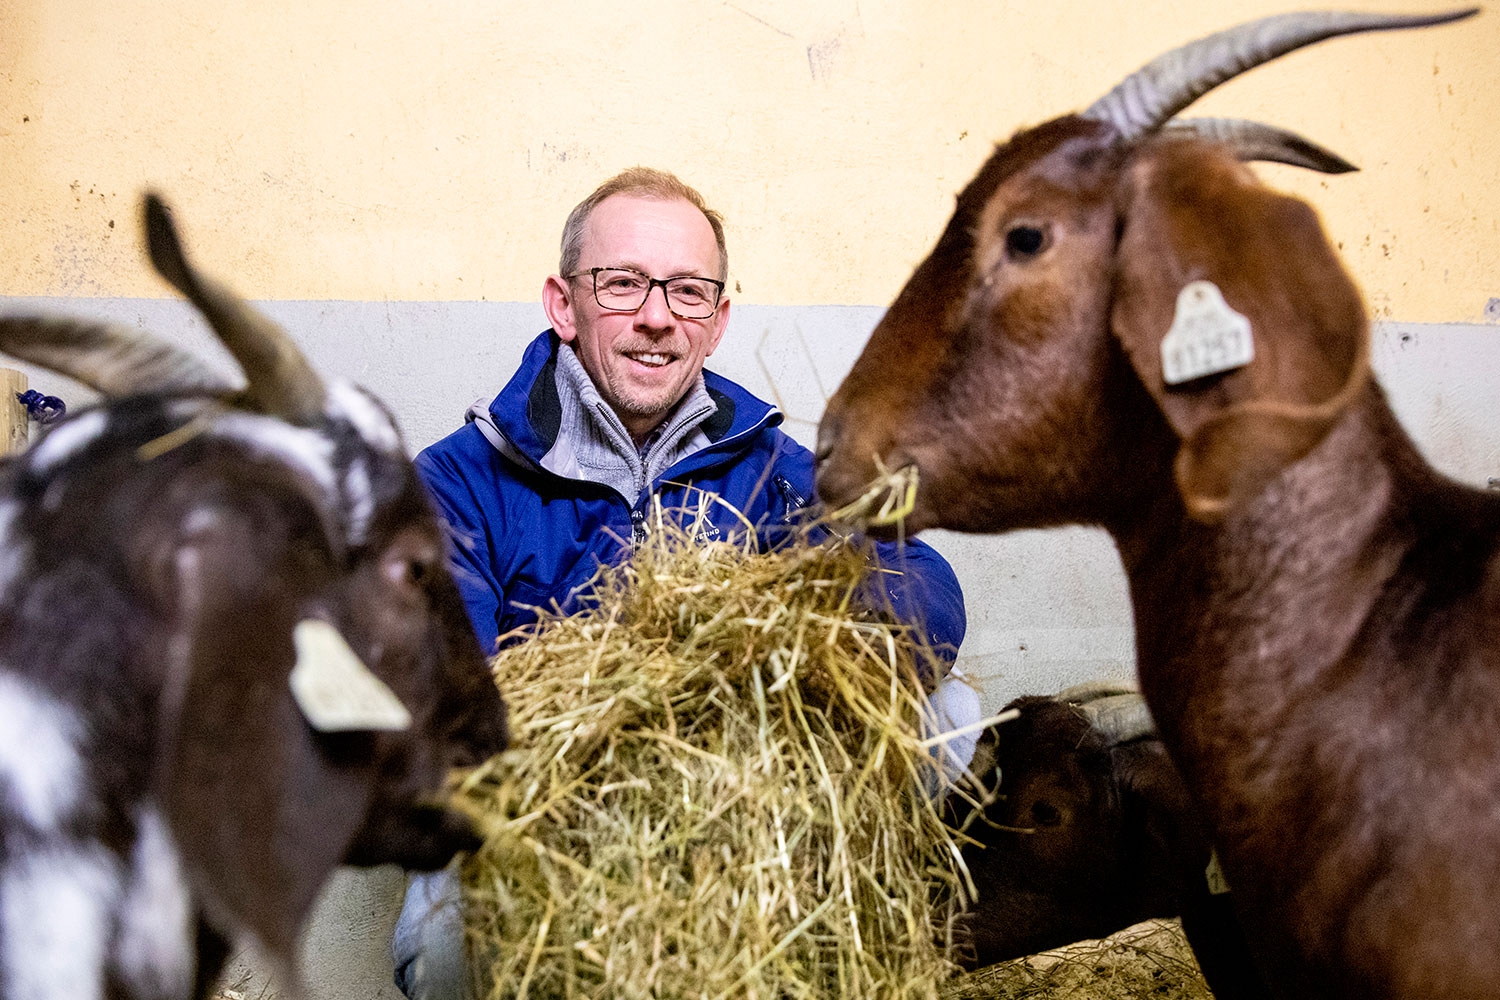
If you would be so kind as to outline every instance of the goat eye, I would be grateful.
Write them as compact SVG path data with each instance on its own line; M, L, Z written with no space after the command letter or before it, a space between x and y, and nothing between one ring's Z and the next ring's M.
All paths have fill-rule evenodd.
M430 570L428 563L424 560L413 559L406 562L406 580L413 585L419 585L424 582Z
M1054 827L1060 825L1062 819L1060 811L1050 803L1043 801L1036 801L1031 808L1032 819L1037 826L1048 827Z
M1046 235L1042 229L1032 226L1015 226L1007 232L1005 237L1007 253L1013 259L1034 256L1042 250L1046 242Z
M398 587L420 589L431 573L432 565L427 559L415 557L389 557L383 562L382 571L389 583Z

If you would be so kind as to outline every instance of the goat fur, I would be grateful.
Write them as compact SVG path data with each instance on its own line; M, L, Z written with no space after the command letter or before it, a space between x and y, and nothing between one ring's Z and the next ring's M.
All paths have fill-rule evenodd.
M1023 696L1005 706L1019 715L984 731L973 758L975 794L953 793L946 800L949 823L966 834L962 855L978 894L960 918L961 962L968 970L1109 934L1151 918L1178 917L1217 1000L1252 1000L1266 996L1228 897L1212 894L1205 877L1212 849L1206 829L1176 769L1153 730L1120 741L1090 724L1084 712L1065 697Z
M475 764L506 746L505 711L445 563L444 537L387 411L363 390L337 382L307 396L297 422L264 410L276 392L234 392L149 335L48 318L2 317L0 347L100 385L114 396L61 422L30 450L0 465L0 724L0 873L0 997L16 1000L207 997L231 945L255 941L280 969L280 989L298 993L293 960L298 932L327 876L341 863L434 869L478 842L466 818L443 805L440 795L449 767ZM289 687L296 624L311 619L330 625L413 717L405 729L320 731L305 717ZM177 239L159 205L156 237ZM221 306L245 308L222 291Z
M1209 823L1254 953L1276 996L1481 998L1500 989L1500 823L1500 645L1488 630L1500 598L1500 498L1456 484L1428 467L1398 423L1369 371L1368 326L1360 296L1308 205L1269 190L1227 153L1206 142L1154 136L1122 143L1107 123L1069 116L1023 131L1000 147L970 184L932 254L915 270L828 407L819 432L819 495L835 509L859 496L878 469L916 465L921 485L907 527L987 531L1076 523L1102 525L1115 539L1130 583L1141 685L1166 745ZM1158 351L1179 289L1190 280L1211 280L1252 326L1257 357L1248 367L1167 388ZM1042 232L1037 253L1010 235L1022 227Z

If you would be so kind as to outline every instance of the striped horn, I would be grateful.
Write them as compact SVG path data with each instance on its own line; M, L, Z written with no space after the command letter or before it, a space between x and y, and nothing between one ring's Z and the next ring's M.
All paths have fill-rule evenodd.
M1137 689L1133 683L1125 680L1107 679L1096 679L1065 688L1055 696L1054 700L1075 704L1082 704L1102 698L1118 695L1135 693Z
M1201 118L1173 118L1162 127L1163 135L1202 138L1225 145L1240 161L1261 161L1276 162L1328 174L1339 174L1357 171L1358 167L1331 151L1291 131L1252 120L1233 118L1205 117Z
M1095 730L1104 736L1108 745L1113 746L1156 733L1155 725L1143 698L1137 693L1114 695L1084 703L1077 706Z
M327 394L323 382L284 330L223 286L193 269L187 260L170 213L163 201L153 193L145 198L145 220L149 255L157 271L201 311L216 335L240 364L248 383L240 400L249 407L306 427L322 418Z
M149 335L126 325L26 315L0 316L0 351L73 379L111 399L149 393L205 395L228 395L237 389L228 378L208 368L195 357Z
M1479 8L1468 8L1430 15L1389 15L1346 12L1299 12L1272 16L1221 31L1156 57L1084 111L1082 117L1111 123L1128 142L1154 130L1214 87L1250 69L1302 47L1336 36L1362 32L1432 26L1472 16Z

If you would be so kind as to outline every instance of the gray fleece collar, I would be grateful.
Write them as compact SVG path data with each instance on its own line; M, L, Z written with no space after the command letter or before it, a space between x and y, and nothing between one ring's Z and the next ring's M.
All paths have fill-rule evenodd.
M509 458L529 467L539 467L562 477L605 485L615 491L632 507L659 477L673 465L711 443L701 426L718 410L700 372L686 396L677 404L642 457L617 414L601 396L570 345L563 344L557 350L554 378L561 415L556 439L538 464L529 460L502 433L482 400L471 407L468 414L490 443Z

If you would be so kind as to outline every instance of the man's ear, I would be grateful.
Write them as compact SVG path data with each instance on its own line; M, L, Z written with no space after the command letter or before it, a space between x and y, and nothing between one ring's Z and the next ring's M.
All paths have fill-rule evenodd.
M544 310L554 331L563 342L571 342L576 336L576 323L572 290L567 279L559 275L550 275L544 283L542 297Z
M1177 484L1189 513L1200 520L1215 521L1234 505L1257 495L1280 471L1313 449L1369 380L1368 324L1358 290L1342 267L1313 210L1300 201L1266 189L1248 169L1217 148L1198 143L1166 142L1145 149L1126 169L1120 195L1121 233L1111 327L1137 374L1181 440L1175 466ZM1254 360L1233 359L1226 370L1197 364L1225 340L1201 337L1246 324ZM1193 346L1192 360L1169 385L1162 346L1169 331Z
M719 344L727 328L730 312L730 299L722 296L713 316L708 322L712 324L710 331L711 335L705 356L711 355Z

